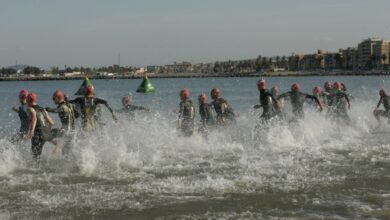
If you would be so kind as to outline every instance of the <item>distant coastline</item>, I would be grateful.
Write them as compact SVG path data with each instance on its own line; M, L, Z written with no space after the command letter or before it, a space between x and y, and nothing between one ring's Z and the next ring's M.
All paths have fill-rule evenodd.
M390 75L390 71L284 71L282 72L272 72L250 73L220 73L216 74L210 73L175 73L153 74L147 74L149 78L198 78L233 77L289 77L293 76L297 77L314 76L377 76ZM0 77L0 81L37 81L60 80L79 80L84 79L87 75L79 75L77 76L26 76ZM141 74L142 75L118 75L108 76L88 75L89 78L94 79L138 79L143 77L145 75Z

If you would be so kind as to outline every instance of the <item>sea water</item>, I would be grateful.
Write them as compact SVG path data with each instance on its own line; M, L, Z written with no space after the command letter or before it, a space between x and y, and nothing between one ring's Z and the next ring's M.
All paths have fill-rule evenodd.
M68 158L52 153L53 145L48 142L44 147L40 166L36 166L32 160L29 140L14 145L9 140L19 127L18 115L11 111L11 106L18 106L17 93L25 88L38 94L38 105L55 107L51 99L54 90L61 89L72 99L82 81L52 81L0 82L0 219L371 219L390 219L390 127L385 120L380 128L372 113L379 99L378 90L390 85L389 77L370 76L348 77L293 77L267 78L268 87L278 86L282 92L289 91L291 84L299 82L303 92L311 93L314 86L323 84L327 80L344 82L352 98L349 114L352 120L350 125L339 124L328 119L325 112L320 113L310 104L305 105L305 119L297 123L273 122L264 129L255 130L261 110L254 110L253 106L259 102L256 84L258 78L207 78L151 79L157 91L151 95L134 93L140 83L141 79L117 80L93 80L97 97L105 98L113 109L120 109L122 96L132 93L133 104L152 108L150 112L137 112L135 121L128 121L125 116L118 114L119 121L115 123L106 109L102 106L105 126L90 136L80 136L74 141L71 154ZM198 132L187 138L180 136L176 128L179 93L182 88L190 88L191 97L197 108L197 96L202 92L209 93L213 87L218 87L238 115L236 126L211 132L207 141ZM57 126L61 126L58 117L53 114ZM286 111L291 111L288 100L286 100ZM200 120L196 114L196 122Z

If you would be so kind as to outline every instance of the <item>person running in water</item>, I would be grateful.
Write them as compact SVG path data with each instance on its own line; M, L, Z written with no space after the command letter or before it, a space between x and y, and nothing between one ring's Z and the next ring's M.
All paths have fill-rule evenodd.
M317 86L313 88L313 96L317 97L322 105L323 107L327 101L326 102L327 98L327 93L323 91L321 91L321 87L319 86Z
M55 91L52 98L54 103L57 104L57 108L48 108L50 107L45 108L47 112L56 113L57 113L60 119L62 125L59 131L59 135L57 136L61 136L65 138L64 144L62 149L55 148L52 153L56 153L58 150L62 150L62 153L66 155L69 153L75 129L75 120L78 116L77 110L76 112L75 109L74 105L66 101L66 97L65 93L59 90L58 90L56 91Z
M263 108L263 111L260 117L262 121L266 121L275 116L276 112L274 111L274 107L277 106L278 102L275 98L266 88L266 81L263 79L258 81L257 86L258 90L260 93L259 100L260 98L260 105L255 105L254 107L255 109L262 108Z
M324 103L327 107L332 106L332 101L331 97L330 97L333 92L333 86L332 82L328 81L327 80L324 84L324 92L323 92L326 98L326 99ZM329 107L328 109L330 109Z
M189 90L185 88L185 89L181 90L180 95L181 101L179 105L178 126L184 136L190 136L193 134L194 128L195 109L193 104L191 100L190 99L190 92Z
M330 96L332 100L332 106L331 106L333 115L336 119L340 119L344 120L348 125L351 121L351 120L348 114L347 109L350 109L350 104L349 95L342 91L342 84L339 82L335 82L333 86L334 89Z
M94 89L93 85L88 85L86 93L84 97L79 97L73 100L68 101L70 102L70 103L78 105L80 110L81 115L82 125L85 131L93 131L96 127L97 122L97 118L95 117L97 107L101 104L105 105L110 112L111 112L113 120L117 121L116 115L112 109L109 105L106 100L98 98L94 96Z
M205 93L201 93L198 98L199 104L199 113L201 117L201 127L198 129L207 140L208 132L215 124L215 113L212 107L212 105L207 102L207 96Z
M40 107L37 103L37 95L34 93L30 93L27 97L28 111L30 123L26 138L31 139L31 147L33 156L36 161L39 162L43 147L46 141L51 141L57 148L57 142L53 140L57 134L53 134L51 127L54 123L52 119L48 114L44 108Z
M216 124L220 126L223 125L227 125L235 122L235 118L236 116L233 110L225 99L221 97L221 92L219 88L214 88L211 90L211 94L212 100L213 98L212 104L217 115L216 120Z
M280 95L279 90L280 89L276 86L273 86L271 89L271 93L273 96L277 101L278 102L273 102L273 110L276 116L283 118L284 116L283 111L282 111L284 107L284 98L278 99Z
M27 133L29 128L29 117L27 113L28 105L27 106L27 101L28 91L25 89L24 89L19 92L19 99L20 105L18 108L14 107L11 109L17 113L18 113L19 118L21 123L19 131L17 135L13 139L13 141L18 141L22 139Z
M390 95L389 97L385 89L382 89L379 91L380 99L373 113L379 124L381 124L380 117L383 117L388 119L388 123L390 123ZM380 110L378 109L383 103L384 109L385 110Z
M149 112L150 110L149 108L141 106L136 106L132 104L132 97L131 95L127 95L122 98L122 102L123 108L120 109L115 112L120 113L125 113L127 117L131 120L134 120L135 118L135 111L141 110Z
M312 95L307 94L300 92L300 85L296 83L291 86L291 91L285 93L280 95L278 99L290 97L292 108L293 113L296 118L296 119L300 119L304 118L304 115L303 106L306 100L307 99L311 99L315 101L318 105L319 106L319 110L322 111L323 109L322 105L318 99L318 98Z

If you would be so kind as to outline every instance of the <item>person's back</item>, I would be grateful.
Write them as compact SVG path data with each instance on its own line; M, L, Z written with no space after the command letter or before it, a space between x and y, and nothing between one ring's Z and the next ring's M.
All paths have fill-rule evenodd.
M306 100L307 99L311 99L315 101L319 107L319 110L322 111L322 105L318 99L317 97L304 93L300 92L300 85L296 83L294 83L291 87L291 91L285 93L279 96L278 100L279 99L286 97L290 97L290 99L294 116L298 118L303 118L304 114L303 107Z
M342 86L340 82L336 82L334 85L334 90L330 96L332 100L333 117L340 118L344 120L344 121L348 123L351 121L348 115L348 114L347 110L350 108L350 104L349 97L343 90L342 92Z
M215 115L212 105L207 103L203 103L199 105L199 113L201 116L201 122L208 126L213 126L215 123Z
M219 97L219 98L213 100L212 104L217 115L216 123L222 125L228 123L230 120L230 122L234 122L235 120L235 115L232 109L227 101L223 98Z

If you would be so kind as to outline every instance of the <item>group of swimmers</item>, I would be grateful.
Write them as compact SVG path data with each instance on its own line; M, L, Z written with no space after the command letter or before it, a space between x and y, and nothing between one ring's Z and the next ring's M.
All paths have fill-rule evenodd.
M69 153L71 143L75 136L76 127L75 122L77 118L81 118L81 125L85 133L91 132L100 126L100 105L104 105L111 113L113 120L118 121L115 113L106 100L94 96L94 88L92 84L87 87L83 97L78 97L69 101L65 93L59 90L55 91L52 97L54 102L57 106L56 108L42 107L38 105L38 98L36 93L32 92L30 93L25 89L19 92L20 108L13 107L12 110L18 113L21 123L18 135L12 139L15 141L26 139L31 139L31 148L34 159L39 160L43 147L46 142L52 142L55 146L53 153L60 151L64 154ZM132 105L132 96L128 95L122 98L123 108L115 112L125 113L132 120L136 110L141 110L150 111L150 109L145 107ZM58 114L61 124L61 128L52 128L54 123L48 112L54 113ZM64 139L64 144L59 146L57 139L60 137Z
M76 131L75 120L80 117L83 131L87 132L92 131L100 126L99 105L104 105L110 112L114 121L118 121L115 112L125 113L129 118L134 119L135 111L139 110L150 111L150 109L145 107L132 105L132 96L128 95L122 98L123 109L114 111L104 99L95 97L93 84L86 87L84 96L69 100L63 91L58 90L53 93L53 101L57 106L56 108L42 107L37 104L37 95L33 92L29 93L26 89L19 92L20 108L12 107L13 111L17 112L22 123L18 135L18 139L31 139L31 149L34 158L38 160L42 152L43 146L48 141L55 145L53 153L60 151L64 154L68 154ZM326 107L328 116L332 118L349 124L351 120L348 115L348 109L350 109L350 96L344 83L338 82L332 83L328 81L324 85L324 92L319 85L314 87L312 95L301 92L300 85L296 83L292 84L290 91L280 94L278 87L273 87L268 91L266 81L262 79L257 82L257 87L260 94L260 103L254 106L255 109L263 108L259 123L266 124L273 118L285 119L284 102L286 98L290 99L292 109L293 121L304 118L303 104L308 100L321 112ZM201 121L198 131L206 138L210 130L235 124L237 115L226 99L221 97L221 89L213 88L210 93L212 103L208 102L207 93L202 93L198 96L199 110ZM194 133L195 123L195 108L190 96L190 89L182 89L180 93L180 100L177 127L183 136L190 136ZM379 92L380 100L373 114L380 123L380 117L390 118L390 98L385 89L381 89ZM61 124L61 128L52 128L53 120L47 112L58 114ZM62 137L65 143L60 146L57 141L57 137ZM385 110L378 110L382 103Z

